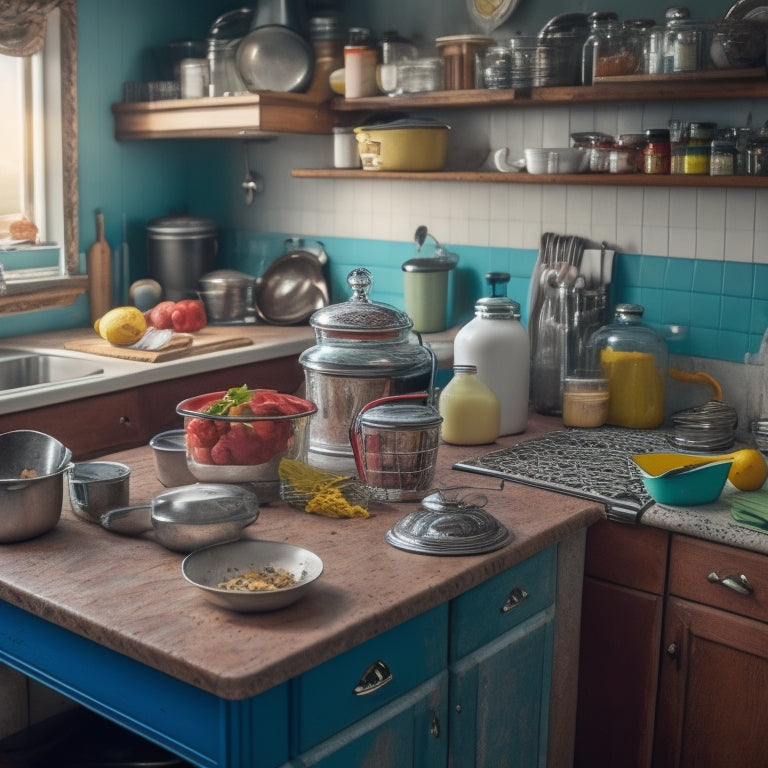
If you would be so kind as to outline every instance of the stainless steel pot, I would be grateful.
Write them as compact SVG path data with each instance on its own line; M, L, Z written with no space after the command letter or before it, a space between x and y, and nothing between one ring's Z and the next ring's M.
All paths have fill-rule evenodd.
M349 273L347 280L354 294L348 301L328 306L313 313L309 320L315 331L316 345L300 354L299 361L304 368L307 398L317 405L318 410L311 421L308 462L314 466L351 474L355 473L355 463L349 435L351 425L356 415L366 404L383 397L416 392L432 392L436 367L436 358L432 350L422 345L419 338L411 332L412 322L407 314L389 305L371 301L368 295L372 284L371 272L363 267Z
M255 321L256 312L255 307L254 293L256 278L245 273L229 269L224 269L211 272L201 277L199 282L200 288L200 294L205 305L208 321L213 324L235 324Z

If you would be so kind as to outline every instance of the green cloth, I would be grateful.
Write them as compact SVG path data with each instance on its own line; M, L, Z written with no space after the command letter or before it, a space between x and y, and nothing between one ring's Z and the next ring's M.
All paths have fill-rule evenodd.
M731 514L734 520L739 524L761 532L768 533L768 490L761 489L756 491L742 492L733 497L731 505Z

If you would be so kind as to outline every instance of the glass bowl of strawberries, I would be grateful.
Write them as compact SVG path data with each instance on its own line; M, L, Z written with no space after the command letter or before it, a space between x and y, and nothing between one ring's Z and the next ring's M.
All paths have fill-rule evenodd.
M224 483L256 483L260 502L265 503L278 499L280 486L278 467L282 457L306 462L309 443L309 421L318 408L312 402L293 395L265 389L251 389L245 385L228 390L200 395L184 400L177 405L176 412L184 417L188 469L198 481Z

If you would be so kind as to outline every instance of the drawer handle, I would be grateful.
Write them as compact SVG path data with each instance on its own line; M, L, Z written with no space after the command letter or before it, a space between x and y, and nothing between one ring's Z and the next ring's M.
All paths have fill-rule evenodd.
M526 590L520 587L514 587L510 592L508 597L501 609L502 614L508 612L522 603L530 596Z
M361 696L369 694L377 690L392 681L393 677L391 672L387 665L381 660L377 660L368 667L353 690L353 693L357 696Z
M712 583L716 583L728 588L742 595L749 595L753 594L754 590L746 575L742 574L725 576L721 578L714 571L708 574L708 581Z

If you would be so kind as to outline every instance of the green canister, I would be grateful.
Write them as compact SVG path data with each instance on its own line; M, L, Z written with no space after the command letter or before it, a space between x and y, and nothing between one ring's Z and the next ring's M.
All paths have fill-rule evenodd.
M405 262L402 266L404 274L404 307L413 322L413 330L422 333L433 333L445 330L448 324L447 314L449 273L455 267L458 260L457 256L438 247L435 257L416 257Z

